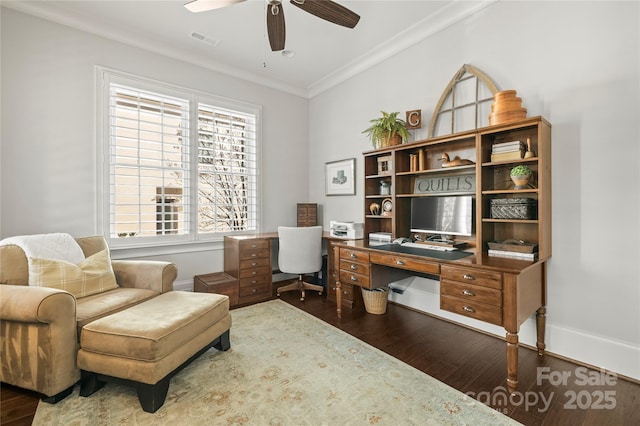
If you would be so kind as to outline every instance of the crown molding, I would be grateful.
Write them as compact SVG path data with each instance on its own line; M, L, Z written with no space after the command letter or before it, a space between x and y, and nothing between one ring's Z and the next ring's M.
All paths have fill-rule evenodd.
M375 48L346 64L342 67L314 83L308 87L308 97L312 98L333 87L367 70L393 56L424 40L500 0L481 0L477 2L463 1L456 0L403 31Z
M83 20L78 17L65 14L49 7L45 1L37 2L3 1L2 6L27 14L74 28L125 44L166 56L223 74L304 98L310 99L361 73L488 6L500 0L490 0L468 1L456 0L368 52L356 58L339 69L306 87L297 87L219 62L204 59L201 55L191 54L179 49L164 45L151 38L129 32L98 22Z

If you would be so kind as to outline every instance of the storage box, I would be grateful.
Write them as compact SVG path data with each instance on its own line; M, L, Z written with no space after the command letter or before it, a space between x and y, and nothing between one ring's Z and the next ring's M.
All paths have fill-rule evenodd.
M224 272L216 272L208 274L194 276L194 291L197 292L223 294L229 296L230 307L238 304L239 288L238 279Z
M491 218L496 219L537 219L537 200L529 198L497 198L490 201L491 206L490 213Z

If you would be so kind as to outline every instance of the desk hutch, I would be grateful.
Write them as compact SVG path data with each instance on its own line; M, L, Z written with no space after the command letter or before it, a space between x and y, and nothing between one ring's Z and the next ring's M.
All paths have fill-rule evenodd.
M517 390L518 334L520 325L532 315L536 315L538 353L542 355L545 349L544 338L546 306L546 262L551 255L551 125L541 116L527 119L380 149L364 153L364 220L365 238L372 232L390 233L393 238L410 236L411 198L439 195L473 195L475 199L475 231L471 237L455 237L467 244L464 249L470 256L455 260L433 256L390 252L378 249L367 240L345 242L334 246L334 262L338 316L344 307L342 286L348 285L352 295L354 286L373 288L385 286L390 282L414 275L440 276L440 308L445 310L503 327L506 331L507 383L510 392ZM530 197L536 201L537 209L533 219L495 219L490 216L491 199ZM465 192L456 191L452 194L434 193L415 193L414 188L416 179L433 176L448 179L470 174L475 177L475 189ZM488 256L488 242L510 240L521 240L538 245L538 260L532 261ZM534 155L527 158L496 162L491 160L492 145L513 140L530 141ZM527 189L514 189L510 179L510 169L519 164L526 164L533 170L535 181ZM443 168L440 161L445 153L451 158L458 157L471 160L474 164ZM386 200L392 201L391 213L375 215L369 207L371 203L381 204ZM380 180L385 180L391 184L390 193L380 194ZM385 172L380 175L379 158L390 162ZM419 167L410 159L420 157Z

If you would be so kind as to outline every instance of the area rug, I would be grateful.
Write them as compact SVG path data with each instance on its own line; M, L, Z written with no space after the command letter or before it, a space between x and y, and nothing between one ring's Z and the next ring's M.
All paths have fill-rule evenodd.
M171 379L166 403L154 414L142 412L134 388L109 383L90 397L79 397L79 386L75 387L73 394L56 405L39 402L33 425L316 425L510 425L516 422L416 369L291 305L278 299L232 311L231 349L225 353L210 349Z

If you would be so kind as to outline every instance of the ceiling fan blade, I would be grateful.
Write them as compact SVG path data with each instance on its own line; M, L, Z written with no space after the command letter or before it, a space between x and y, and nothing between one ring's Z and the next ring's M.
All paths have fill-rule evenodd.
M286 35L284 15L283 9L281 4L269 4L267 10L267 29L270 45L272 51L279 51L284 49Z
M320 18L339 25L350 28L354 28L357 24L360 18L360 16L343 6L330 0L291 0L290 2L303 10Z
M238 3L245 1L246 0L191 0L184 5L188 10L195 13L207 11L225 7Z

